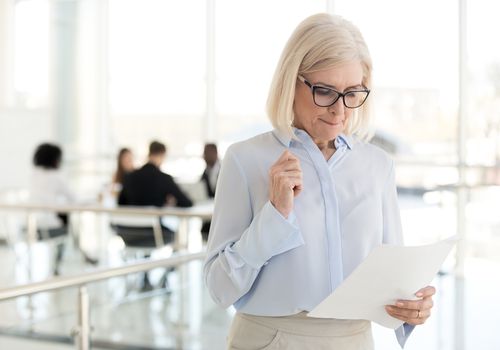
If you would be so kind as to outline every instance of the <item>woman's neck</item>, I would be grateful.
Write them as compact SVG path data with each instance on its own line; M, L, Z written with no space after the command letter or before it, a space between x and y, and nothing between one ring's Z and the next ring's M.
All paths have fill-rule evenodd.
M324 156L326 160L330 159L331 156L335 153L336 149L334 140L326 141L313 140L318 147Z

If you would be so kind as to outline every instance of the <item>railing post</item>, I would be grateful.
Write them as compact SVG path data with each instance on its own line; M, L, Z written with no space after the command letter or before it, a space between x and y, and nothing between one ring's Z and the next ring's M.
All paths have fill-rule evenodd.
M37 240L38 231L37 224L36 213L32 211L28 211L27 216L27 248L28 252L27 257L27 269L28 279L31 283L33 280L33 247ZM34 311L34 307L32 297L30 294L28 301L28 307L30 311L30 319L34 319L33 315Z
M174 251L185 250L188 248L189 223L189 218L185 217L180 217L179 220L179 224L178 231L175 237L174 246Z
M78 328L76 334L77 344L78 350L90 350L90 310L89 297L86 285L79 286L78 301Z
M32 211L28 211L27 218L27 239L28 243L30 246L35 243L36 243L37 239L37 230L36 213Z
M156 247L162 247L166 244L165 243L163 239L163 230L161 224L161 216L159 216L153 218L153 230Z

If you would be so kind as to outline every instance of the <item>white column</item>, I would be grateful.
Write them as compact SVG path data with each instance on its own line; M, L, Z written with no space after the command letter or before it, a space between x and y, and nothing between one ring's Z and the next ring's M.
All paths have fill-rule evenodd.
M78 152L86 157L95 158L110 150L114 144L110 136L108 82L108 0L88 0L80 3L78 15L78 27L77 46L78 54L76 68L77 72L78 110Z
M468 104L468 94L467 90L468 82L467 57L467 0L460 0L459 3L459 99L457 141L458 170L459 176L457 192L457 234L460 240L457 246L455 272L458 277L464 277L464 272L466 240L466 215L465 211L467 190L464 186L466 185L466 152L467 130Z
M465 349L465 322L466 316L464 310L465 296L465 263L467 242L466 213L467 196L466 179L466 146L467 136L468 102L468 93L467 88L468 84L467 39L467 0L459 0L458 4L459 48L459 100L457 138L457 149L459 180L457 191L457 234L460 240L457 245L456 256L455 275L456 291L455 295L454 349L459 350Z
M12 59L13 55L12 38L12 26L14 15L14 2L11 0L0 0L0 110L8 105L9 95L11 91L12 83Z
M78 3L74 1L60 1L52 0L51 4L52 22L52 62L51 60L53 110L57 140L63 144L66 154L74 154L76 149L77 129L77 95L76 78L77 18Z
M207 56L206 61L206 110L204 134L205 141L215 142L216 138L215 123L216 125L215 106L215 28L215 7L216 5L215 0L207 0L206 4L207 22L206 24L207 28L207 44L206 52Z

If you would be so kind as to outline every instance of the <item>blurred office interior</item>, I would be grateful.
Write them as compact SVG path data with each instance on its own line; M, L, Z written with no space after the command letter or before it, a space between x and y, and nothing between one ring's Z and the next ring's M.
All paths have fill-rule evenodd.
M500 32L500 5L495 1L297 0L171 0L0 0L0 205L19 205L19 209L0 208L0 289L51 279L50 255L55 246L49 241L28 242L25 201L35 147L42 142L57 142L64 150L63 171L81 203L102 205L103 194L112 177L119 148L133 149L136 167L145 161L149 142L156 139L168 145L168 157L162 168L191 192L204 170L203 144L215 141L222 159L228 145L271 129L264 109L271 78L285 41L297 24L308 15L326 11L342 15L359 26L370 48L375 70L371 98L373 141L394 157L405 240L408 245L428 244L456 235L461 239L432 283L438 288L434 316L411 336L405 349L448 350L500 350L500 341L495 332L500 324L500 151L500 49L495 34ZM170 288L141 292L134 287L137 275L104 279L88 285L92 349L222 349L234 309L224 310L214 304L203 286L201 259L186 262L168 276ZM77 288L68 288L0 301L0 349L76 349ZM80 210L71 213L74 232L63 258L61 277L121 266L139 255L129 251L111 229L107 213ZM204 243L199 233L201 218L194 217L185 222L185 248L191 253L203 252ZM377 350L399 349L396 341L389 330L374 326ZM90 265L80 254L82 250L99 262ZM160 281L162 272L154 269L150 274L153 282ZM169 256L160 249L151 256Z

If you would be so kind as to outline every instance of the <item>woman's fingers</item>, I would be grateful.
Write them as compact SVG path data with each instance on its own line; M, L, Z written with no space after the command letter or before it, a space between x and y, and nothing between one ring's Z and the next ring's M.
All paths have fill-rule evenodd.
M270 182L269 188L270 192L270 200L274 207L286 218L293 208L293 198L301 192L302 188L302 172L299 159L288 150L285 150L277 160L271 167L269 172Z
M435 287L431 286L426 286L415 293L416 296L419 297L424 297L433 296L436 292L436 291Z
M434 304L432 297L436 292L435 288L431 286L424 287L414 294L422 299L416 300L399 300L393 305L387 305L386 310L391 316L404 321L410 324L416 325L423 324L430 317L432 308Z
M419 325L425 323L428 318L432 315L430 310L413 310L403 309L390 305L386 306L386 312L393 317L413 325Z
M423 298L425 299L412 301L408 300L400 300L396 302L396 306L397 306L404 309L416 310L429 309L433 307L433 300L429 297L427 297Z

